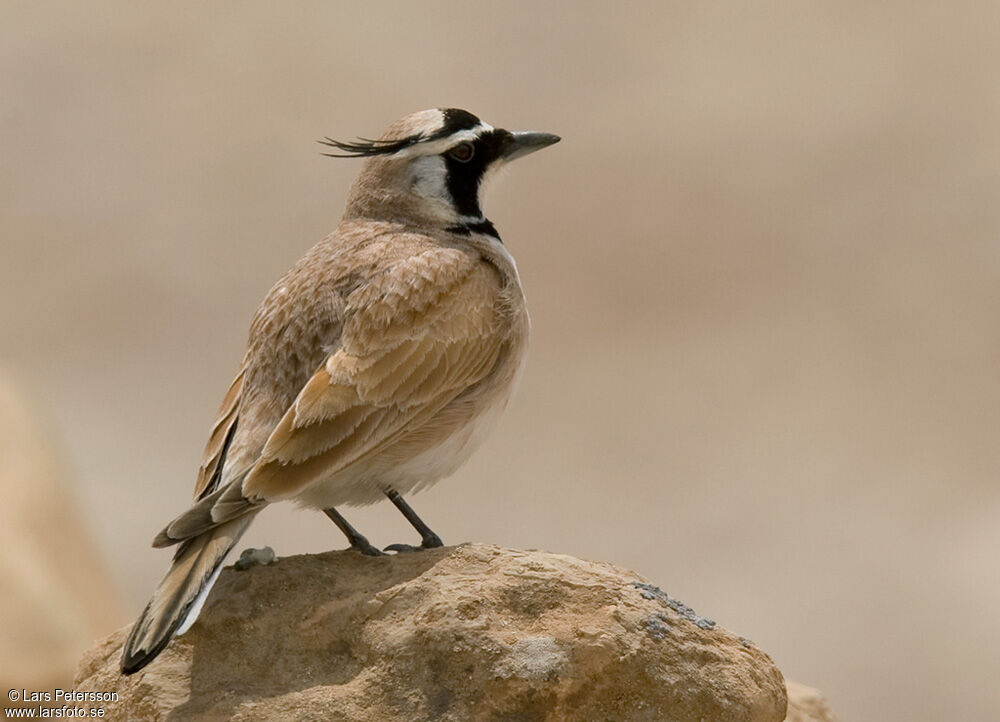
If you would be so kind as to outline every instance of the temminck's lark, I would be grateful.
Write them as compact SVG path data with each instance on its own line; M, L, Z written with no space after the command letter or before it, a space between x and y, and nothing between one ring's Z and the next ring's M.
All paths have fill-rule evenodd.
M422 535L422 548L440 546L441 542L400 496L452 474L475 450L507 404L524 362L529 323L515 262L479 205L483 178L504 163L559 141L556 135L495 129L464 110L436 109L416 113L394 123L381 138L350 143L326 140L341 156L368 158L351 191L340 227L314 247L270 289L252 321L245 358L224 399L205 449L192 506L165 527L153 541L156 548L179 544L170 569L133 628L123 650L121 668L126 675L138 671L193 623L226 557L255 516L270 503L285 499L324 511L346 535L352 547L366 554L380 553L335 510L336 506L367 504L388 497Z

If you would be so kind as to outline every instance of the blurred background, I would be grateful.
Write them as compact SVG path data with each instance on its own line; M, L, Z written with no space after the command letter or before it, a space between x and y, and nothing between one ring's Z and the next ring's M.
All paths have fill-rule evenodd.
M248 323L259 300L283 271L337 223L358 161L323 159L316 138L376 135L395 118L429 106L463 106L497 126L558 132L564 143L517 164L493 186L485 206L519 264L533 320L532 349L521 389L496 434L462 471L413 501L448 544L471 540L566 553L629 567L769 652L786 676L824 689L842 720L985 720L1000 708L1000 485L1000 238L1000 11L995 3L329 3L90 3L2 0L0 31L0 368L66 470L54 503L75 507L93 568L68 596L106 596L93 638L132 620L167 567L170 553L149 548L153 534L187 504L212 418L242 355ZM344 540L324 516L283 505L262 514L243 542L285 555L342 546ZM345 513L377 544L416 539L396 510L383 505ZM22 556L16 537L4 549L9 562ZM56 537L68 528L53 515L49 532ZM14 471L5 490L29 477Z

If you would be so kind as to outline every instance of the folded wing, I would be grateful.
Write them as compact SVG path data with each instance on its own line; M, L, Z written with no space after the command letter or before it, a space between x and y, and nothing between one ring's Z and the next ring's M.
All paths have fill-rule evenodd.
M501 287L499 273L477 259L455 249L436 249L406 260L350 295L340 345L304 387L268 440L260 459L243 483L244 496L269 500L291 497L313 482L335 474L391 445L402 435L420 426L456 397L485 378L496 363L502 346L501 315L497 302Z
M154 546L166 546L192 538L208 530L259 509L264 503L294 496L310 484L334 475L390 446L403 435L418 428L455 398L484 379L497 363L503 343L500 275L491 267L468 253L453 249L436 248L403 260L359 287L348 296L339 344L310 378L268 438L260 456L246 474L235 475L228 485L220 485L226 442L238 422L238 399L245 375L241 372L226 398L208 445L196 492L198 502L171 523L154 539Z

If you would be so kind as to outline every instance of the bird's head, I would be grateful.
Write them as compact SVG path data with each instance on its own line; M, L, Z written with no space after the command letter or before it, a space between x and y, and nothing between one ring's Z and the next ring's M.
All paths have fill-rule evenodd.
M377 140L361 139L354 142L336 141L328 138L321 142L340 152L326 154L335 157L363 157L367 160L350 192L345 218L370 218L378 220L403 220L462 227L485 223L480 197L485 178L508 162L560 141L559 136L540 132L513 132L491 126L465 110L449 108L420 111L396 121Z

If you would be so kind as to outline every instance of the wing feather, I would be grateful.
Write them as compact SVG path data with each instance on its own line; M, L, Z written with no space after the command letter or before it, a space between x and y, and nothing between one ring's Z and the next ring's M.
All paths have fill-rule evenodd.
M235 432L246 369L244 365L240 370L228 390L220 406L215 423L210 434L203 453L203 459L197 478L194 491L194 498L199 499L211 493L218 485L228 446Z
M267 441L261 456L242 484L245 498L270 501L293 496L308 484L330 476L380 450L421 425L467 389L481 381L495 365L503 344L498 296L501 289L498 273L459 250L438 249L400 264L354 293L349 299L339 347L313 375Z

